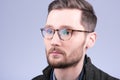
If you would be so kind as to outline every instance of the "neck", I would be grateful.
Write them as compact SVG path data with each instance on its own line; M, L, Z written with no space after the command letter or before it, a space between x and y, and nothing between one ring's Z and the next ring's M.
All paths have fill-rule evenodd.
M84 62L84 58L83 56L80 62L79 60L79 63L73 66L68 67L63 69L61 68L55 68L54 71L55 75L57 79L58 80L77 80L83 68Z

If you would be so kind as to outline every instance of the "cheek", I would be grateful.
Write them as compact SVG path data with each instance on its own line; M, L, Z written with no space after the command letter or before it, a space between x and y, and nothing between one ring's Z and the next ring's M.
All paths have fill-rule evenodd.
M44 42L46 50L48 51L50 47L50 42L49 41L44 39Z
M82 40L77 39L76 40L75 39L73 43L73 41L69 42L68 43L65 47L67 48L65 48L67 53L69 54L67 55L75 55L75 53L83 54L84 52L85 41L81 39Z
M83 46L82 45L77 47L72 47L68 55L67 56L68 59L71 60L80 60L83 56L85 54Z
M63 47L65 51L67 54L68 55L72 54L77 48L77 45L73 43L70 43L70 41L67 45L63 45L65 46Z

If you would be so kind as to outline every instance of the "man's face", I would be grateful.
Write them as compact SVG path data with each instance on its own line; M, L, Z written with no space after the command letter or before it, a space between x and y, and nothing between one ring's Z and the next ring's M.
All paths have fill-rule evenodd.
M45 44L46 48L46 53L47 59L49 64L55 68L64 68L69 67L75 65L80 62L80 60L84 57L86 50L86 38L85 33L81 32L73 32L72 37L68 40L64 41L60 39L57 33L57 31L56 31L52 39L44 39ZM76 9L65 9L61 10L52 10L49 14L47 19L46 26L51 28L54 29L59 29L63 28L67 26L67 28L77 30L84 30L84 28L80 23L81 15L81 11Z

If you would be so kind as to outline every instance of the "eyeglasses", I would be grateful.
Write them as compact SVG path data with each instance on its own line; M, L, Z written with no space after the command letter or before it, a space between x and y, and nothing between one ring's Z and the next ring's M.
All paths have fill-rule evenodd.
M81 32L90 33L94 31L88 31L80 30L66 29L67 28L59 29L46 28L42 28L40 29L42 34L42 36L46 39L50 39L48 40L52 39L56 31L57 31L57 33L60 39L64 41L67 40L69 40L71 37L74 31L75 32Z

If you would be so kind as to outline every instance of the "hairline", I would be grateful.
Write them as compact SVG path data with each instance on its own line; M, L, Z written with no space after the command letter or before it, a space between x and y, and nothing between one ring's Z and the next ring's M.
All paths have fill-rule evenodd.
M80 24L81 25L82 25L85 30L85 26L82 24L83 20L82 22L83 11L86 11L92 14L89 10L85 9L73 8L56 8L58 9L53 9L48 12L47 18L48 18L48 14L49 15L51 11L56 10L77 10L81 12L81 14L79 18ZM91 32L92 32L92 31L91 30Z

